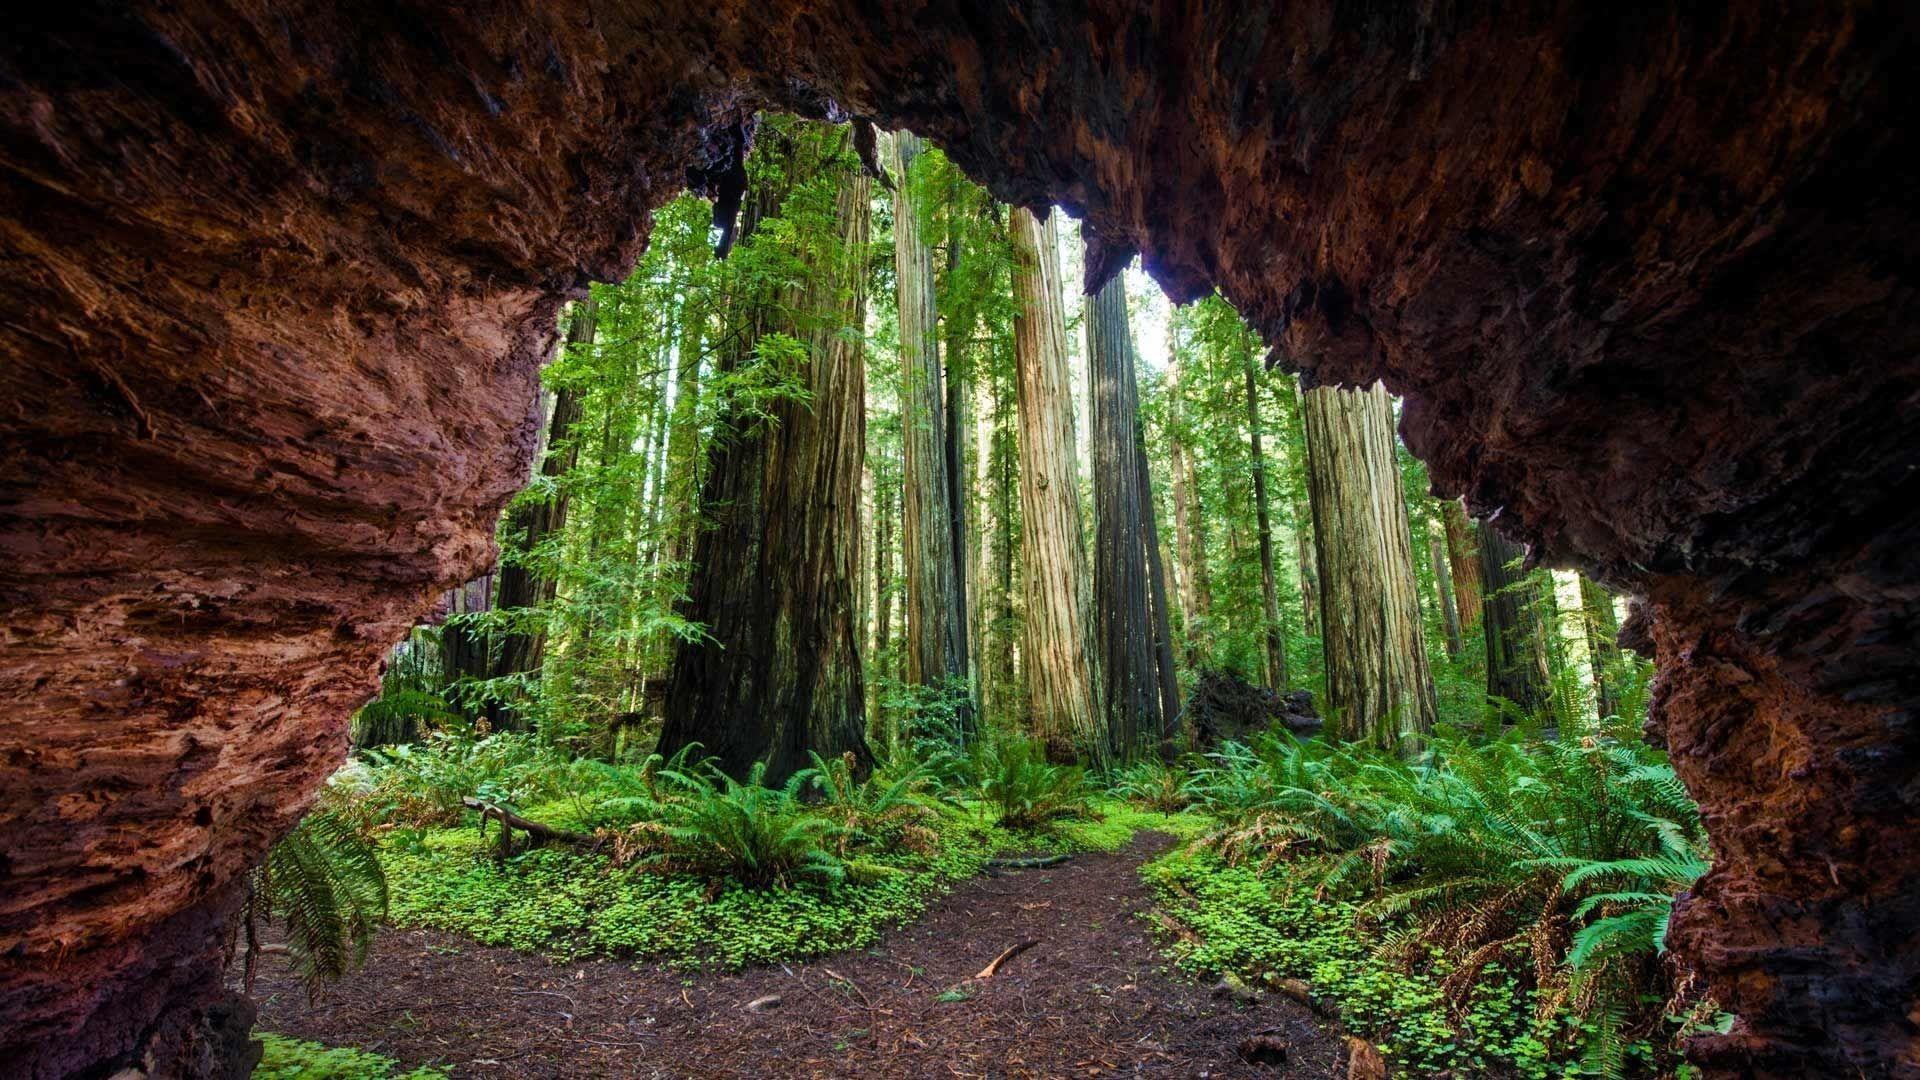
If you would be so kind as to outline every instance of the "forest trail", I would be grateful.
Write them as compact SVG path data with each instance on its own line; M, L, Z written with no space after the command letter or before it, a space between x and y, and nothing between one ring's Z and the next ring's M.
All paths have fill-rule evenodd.
M965 882L914 923L887 933L876 947L796 964L731 973L692 973L607 961L562 964L432 931L389 931L381 936L365 968L312 1002L281 956L265 957L255 990L261 1030L377 1051L413 1064L439 1063L457 1077L1256 1077L1323 1078L1345 1075L1341 1039L1301 1005L1271 993L1252 1005L1237 1005L1170 967L1143 917L1153 899L1137 868L1168 845L1165 835L1142 833L1117 854L1082 854L1056 867L1007 871ZM1269 1029L1291 1046L1283 1065L1247 1065L1237 1053L1244 1038ZM1010 946L1038 942L1006 960L991 979L974 978ZM772 994L781 1002L750 1011L747 1005Z

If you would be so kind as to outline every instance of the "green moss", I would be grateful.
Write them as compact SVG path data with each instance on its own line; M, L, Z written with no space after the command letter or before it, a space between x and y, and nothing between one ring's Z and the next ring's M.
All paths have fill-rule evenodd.
M379 1054L352 1048L331 1048L319 1043L289 1038L261 1031L258 1036L264 1045L264 1055L254 1075L254 1080L447 1080L448 1073L436 1067L424 1067L402 1072L396 1060Z

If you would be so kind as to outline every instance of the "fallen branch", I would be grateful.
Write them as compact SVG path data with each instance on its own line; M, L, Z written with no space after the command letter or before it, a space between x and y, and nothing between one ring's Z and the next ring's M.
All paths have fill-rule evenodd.
M987 860L986 867L990 869L1025 869L1050 867L1069 861L1071 854L1062 854L1017 858L995 858Z
M1007 961L1039 943L1037 939L1032 939L1021 942L1009 947L1002 952L975 976L976 979L985 980L994 977L998 971Z
M534 847L549 841L578 846L588 845L594 843L594 837L555 828L523 817L498 805L470 796L462 798L462 805L480 814L483 835L487 819L498 820L502 825L496 860L503 860L512 854L512 831L516 829L528 835L528 847Z

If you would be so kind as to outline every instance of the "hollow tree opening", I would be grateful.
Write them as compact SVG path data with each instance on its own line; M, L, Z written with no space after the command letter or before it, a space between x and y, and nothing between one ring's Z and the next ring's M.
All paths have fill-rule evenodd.
M914 128L1007 201L1084 216L1100 269L1134 252L1182 300L1214 285L1320 384L1384 385L1403 398L1402 432L1441 488L1549 562L1573 562L1647 601L1663 668L1656 719L1707 816L1718 859L1677 917L1672 939L1741 1020L1697 1052L1718 1075L1894 1075L1913 1072L1920 881L1916 803L1920 525L1920 319L1915 316L1914 98L1920 55L1904 5L1705 11L1677 2L1618 15L1551 3L1521 11L1406 4L933 5L543 7L508 1L470 12L412 3L64 6L28 13L0 49L0 339L6 457L0 480L0 591L8 618L0 685L16 709L0 742L0 1051L31 1076L216 1054L236 1014L214 1004L219 932L239 875L293 822L344 749L345 716L370 691L372 666L438 593L491 565L491 527L538 443L535 377L563 301L622 273L646 243L649 211L683 188L737 197L746 116L761 106Z

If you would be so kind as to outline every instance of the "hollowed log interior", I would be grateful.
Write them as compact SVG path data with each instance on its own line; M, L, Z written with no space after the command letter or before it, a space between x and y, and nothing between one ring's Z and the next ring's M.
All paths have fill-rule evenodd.
M376 660L442 590L490 563L494 516L526 474L535 441L535 385L562 302L630 268L645 244L649 211L686 187L718 191L759 108L863 119L924 134L1005 200L1087 216L1096 270L1136 252L1178 300L1217 286L1312 380L1386 384L1405 399L1403 433L1442 487L1551 561L1575 564L1648 599L1662 672L1655 718L1710 823L1717 863L1679 913L1673 941L1742 1019L1696 1050L1721 1075L1915 1075L1920 963L1916 620L1920 607L1920 332L1913 126L1920 61L1906 4L1671 6L1284 3L752 0L598 2L80 3L19 13L0 48L0 588L6 619L0 669L0 1073L48 1077L146 1062L162 1075L234 1069L246 1008L219 999L220 928L240 874L297 818L344 751L347 713L373 691Z

